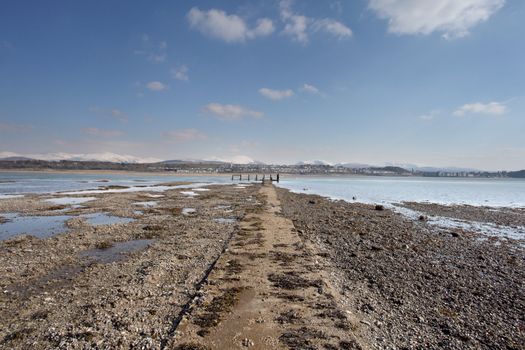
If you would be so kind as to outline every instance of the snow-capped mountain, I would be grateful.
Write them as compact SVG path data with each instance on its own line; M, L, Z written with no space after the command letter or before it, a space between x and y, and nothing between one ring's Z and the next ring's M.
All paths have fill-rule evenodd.
M104 162L127 163L152 163L161 161L160 159L149 157L140 157L129 155L123 155L109 152L84 154L74 154L62 152L56 153L30 154L19 154L11 152L0 152L0 160L13 160L30 159L52 161L66 160L73 161L99 161Z

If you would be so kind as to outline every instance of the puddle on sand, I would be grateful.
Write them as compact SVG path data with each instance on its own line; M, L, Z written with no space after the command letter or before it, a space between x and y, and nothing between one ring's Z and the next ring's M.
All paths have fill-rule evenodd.
M96 213L92 214L81 215L80 217L85 219L89 224L95 226L99 225L120 224L127 224L135 220L132 218L128 218L109 215L102 213Z
M143 211L138 210L134 210L133 213L133 214L138 215L143 215L144 214Z
M76 205L88 202L97 199L96 197L79 197L81 198L75 197L61 197L59 198L55 198L47 199L44 201L49 202L58 205Z
M0 194L0 200L3 199L7 199L20 198L25 196L23 195L14 195Z
M1 216L8 221L0 225L0 240L5 240L17 235L26 234L41 238L47 238L60 233L66 232L67 229L64 223L73 217L65 215L55 216L20 216L16 213L2 213Z
M213 220L218 223L227 224L233 224L237 222L238 221L234 218L217 218Z
M196 213L196 209L194 208L183 208L182 210L182 214L185 215L191 215Z
M153 198L160 198L165 197L164 195L160 194L147 194L149 193L143 195L144 197Z
M153 207L158 205L158 202L154 201L144 201L140 202L135 202L134 205L137 205L142 206L148 208Z
M192 191L203 192L210 191L210 189L204 188L193 188L191 189Z
M199 195L193 191L181 191L180 193L189 197L194 197Z
M80 257L87 259L94 262L105 263L110 263L122 260L126 258L126 254L132 252L138 251L147 248L155 240L147 239L143 239L141 240L135 240L123 242L119 242L108 248L104 249L99 249L97 248L84 251L79 254Z

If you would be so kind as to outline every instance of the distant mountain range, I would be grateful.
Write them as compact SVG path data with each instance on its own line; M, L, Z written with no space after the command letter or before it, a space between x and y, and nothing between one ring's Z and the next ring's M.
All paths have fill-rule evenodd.
M155 158L144 158L128 155L122 155L108 152L102 153L81 154L61 153L54 153L23 155L10 152L0 152L0 161L23 161L40 160L54 162L52 161L102 162L129 164L140 164L157 163L174 166L179 165L203 164L210 165L238 164L255 165L268 165L262 162L256 161L244 156L234 158L229 160L213 158L214 159L181 159L163 160ZM414 171L433 173L440 172L481 172L477 169L458 167L440 167L418 166L414 164L398 163L385 163L381 165L374 165L363 163L338 163L334 164L323 160L308 160L298 162L289 166L326 166L341 167L349 169L374 169L381 170L390 169L395 172ZM511 173L516 177L520 177L525 176L521 171L517 171Z
M96 161L103 162L126 163L153 163L160 162L160 159L152 158L144 158L127 155L122 155L109 152L102 153L84 154L58 153L35 154L29 155L20 155L9 152L0 152L0 160L7 161L37 160L54 161L66 160L71 161Z

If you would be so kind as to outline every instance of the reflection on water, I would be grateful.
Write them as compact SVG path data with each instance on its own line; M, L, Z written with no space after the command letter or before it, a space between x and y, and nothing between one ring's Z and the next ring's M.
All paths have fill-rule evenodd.
M282 180L277 186L286 188L299 193L316 194L334 199L341 199L351 202L355 200L366 203L376 204L399 203L404 201L423 202L429 202L443 204L464 204L478 206L507 207L525 207L525 181L521 179L494 179L472 178L434 178L412 177L366 176L339 176L325 177L291 176Z
M126 186L130 186L130 189L110 190L96 190L90 193L125 192L135 191L139 190L144 191L163 191L174 187L165 186L161 188L154 186L161 183L176 182L188 182L199 183L203 185L231 183L230 176L189 176L155 175L153 174L145 176L143 175L118 173L112 174L105 174L105 179L101 180L100 175L85 173L65 173L33 172L0 172L0 195L5 194L12 195L26 193L52 193L66 191L93 190L102 182L108 185ZM186 187L199 187L194 184ZM146 187L137 187L137 185L145 185Z
M217 218L213 220L218 223L227 224L232 224L237 222L238 221L234 218Z
M64 224L67 220L71 219L71 216L62 215L56 216L21 216L16 213L2 213L0 215L8 221L0 225L0 240L5 240L17 235L26 234L41 238L46 238L67 231L67 229Z
M126 257L126 253L137 251L147 248L155 240L147 239L140 240L135 240L124 242L120 242L116 243L110 247L105 249L99 249L97 248L84 251L79 254L80 257L87 259L91 261L102 263L110 263L118 261L123 259Z
M183 208L182 210L182 214L185 215L191 215L196 213L196 209L194 208Z
M413 220L419 220L420 216L425 216L426 220L424 221L428 224L442 228L449 229L459 229L472 232L475 232L489 236L507 238L521 240L525 240L525 227L513 227L475 221L468 221L442 216L426 216L421 212L407 208L394 205L390 207L395 211Z
M199 195L196 192L192 191L181 191L180 193L189 197L194 197Z
M147 208L157 206L158 204L158 202L154 201L144 201L140 202L133 203L136 205L142 206Z

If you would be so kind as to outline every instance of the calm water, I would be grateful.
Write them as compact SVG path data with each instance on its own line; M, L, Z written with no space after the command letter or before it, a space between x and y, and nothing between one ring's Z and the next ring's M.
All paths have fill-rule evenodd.
M231 176L166 176L135 174L86 174L31 172L0 172L0 198L17 194L32 193L48 193L94 189L100 186L118 185L121 186L149 186L161 183L181 181L221 183L231 183Z
M404 201L433 202L443 204L464 204L501 207L525 207L525 180L519 179L492 179L458 178L386 177L359 176L309 177L304 176L288 177L283 177L279 186L290 189L295 192L317 194L331 198L352 201L354 196L358 202L373 203L398 203Z
M310 193L351 201L356 197L357 201L369 203L397 203L403 201L424 201L445 204L464 204L494 206L525 207L525 179L488 179L454 178L388 177L356 176L313 177L307 176L282 176L280 186L297 192ZM96 189L100 186L117 185L134 187L139 186L150 186L165 182L184 181L204 183L225 184L231 183L231 176L167 176L135 174L68 174L25 172L0 172L0 197L28 193L48 193Z

